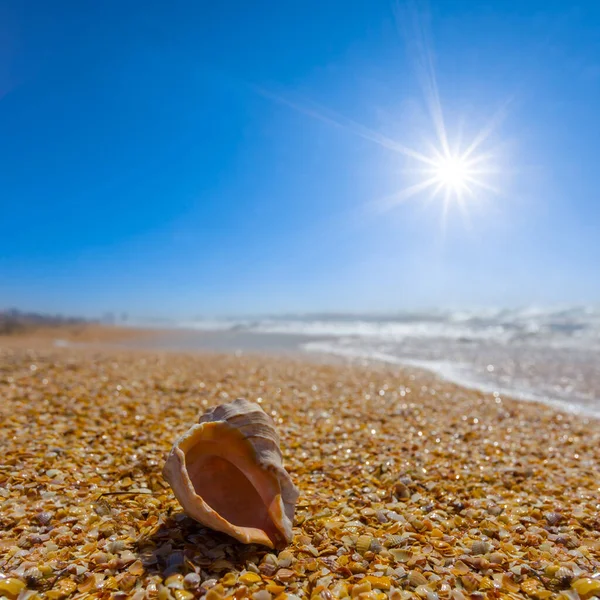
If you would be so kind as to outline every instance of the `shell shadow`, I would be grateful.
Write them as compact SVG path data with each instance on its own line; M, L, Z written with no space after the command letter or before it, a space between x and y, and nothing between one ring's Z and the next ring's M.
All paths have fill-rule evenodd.
M151 535L139 539L137 543L138 554L147 574L158 574L164 577L177 573L184 575L193 572L198 573L202 580L211 579L218 579L228 572L240 572L252 563L257 567L265 555L273 551L265 547L254 544L243 544L225 534L208 529L182 513L177 513L167 518Z

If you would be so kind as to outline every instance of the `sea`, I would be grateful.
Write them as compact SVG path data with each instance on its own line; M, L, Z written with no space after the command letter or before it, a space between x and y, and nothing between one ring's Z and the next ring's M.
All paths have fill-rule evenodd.
M429 370L443 378L468 387L525 400L540 401L564 410L600 418L600 307L579 307L505 309L404 311L385 314L340 314L336 313L192 320L162 324L166 331L152 343L164 348L190 350L208 350L280 354L289 352L341 357L353 361L366 362L377 361ZM138 324L148 326L148 322Z

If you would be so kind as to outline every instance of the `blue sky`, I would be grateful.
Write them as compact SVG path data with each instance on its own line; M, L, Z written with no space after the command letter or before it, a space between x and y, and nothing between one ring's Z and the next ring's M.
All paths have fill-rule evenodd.
M187 317L206 314L330 310L388 310L420 307L461 307L600 302L600 111L600 2L431 0L428 4L350 1L254 2L105 2L0 2L0 306L94 316L111 309L141 316ZM478 188L461 205L452 198L444 211L444 192L417 194L382 211L378 202L423 180L422 165L391 146L397 144L429 156L438 144L430 112L432 72L422 68L430 56L449 140L470 140L492 120L495 127L474 154L485 156L489 172L480 177L497 191Z

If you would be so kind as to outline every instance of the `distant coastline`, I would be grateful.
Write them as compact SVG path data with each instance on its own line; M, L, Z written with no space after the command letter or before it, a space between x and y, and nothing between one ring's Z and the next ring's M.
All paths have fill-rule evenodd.
M58 327L81 325L93 322L82 318L74 317L65 317L61 315L52 315L34 312L26 312L14 309L0 311L0 335L9 335L20 334L34 331L39 328Z
M75 343L104 343L119 342L152 334L151 330L112 323L109 319L88 319L77 317L69 317L33 312L26 312L15 309L0 311L0 339L8 340L12 343L29 343L55 344L61 341Z

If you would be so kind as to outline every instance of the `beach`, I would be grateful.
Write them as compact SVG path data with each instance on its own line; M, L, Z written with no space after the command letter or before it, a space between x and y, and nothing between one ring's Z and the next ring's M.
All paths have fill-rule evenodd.
M174 600L252 597L256 600L307 598L455 598L556 598L576 600L600 596L600 422L592 418L560 412L549 406L461 387L422 371L384 364L328 364L294 355L187 353L88 345L59 347L33 338L3 338L0 349L0 596L23 600L97 597ZM284 463L301 494L296 509L293 543L281 551L237 543L223 534L212 532L185 516L160 472L173 441L193 424L204 409L239 397L258 402L273 417L281 437Z
M331 357L336 356L360 362L381 362L424 369L461 386L549 404L558 409L600 418L600 307L565 306L541 308L397 311L390 313L341 313L270 315L248 318L198 319L194 321L172 322L171 330L166 329L151 338L152 346L166 349L189 350L248 351L274 353L290 352ZM134 338L129 343L140 346L140 340Z

